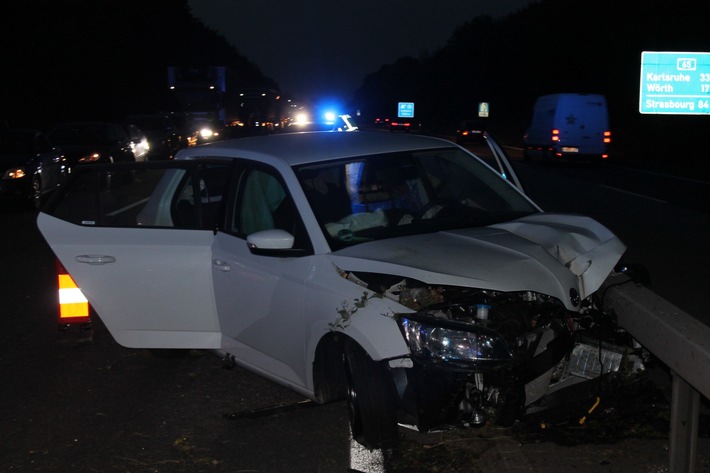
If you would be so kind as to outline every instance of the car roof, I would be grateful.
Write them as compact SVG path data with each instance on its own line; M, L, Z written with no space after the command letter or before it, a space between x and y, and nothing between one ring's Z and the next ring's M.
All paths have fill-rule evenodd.
M378 132L356 131L354 132L312 132L276 134L233 139L199 146L182 150L176 158L181 159L190 159L219 156L236 158L240 157L273 162L278 161L290 166L361 156L413 150L434 149L455 146L451 141L420 135L403 135Z

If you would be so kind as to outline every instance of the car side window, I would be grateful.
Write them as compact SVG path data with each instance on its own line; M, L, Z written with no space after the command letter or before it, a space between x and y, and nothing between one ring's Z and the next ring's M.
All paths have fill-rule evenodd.
M219 165L199 166L196 173L186 174L180 182L171 204L171 219L174 226L180 228L213 229L217 227L219 223L218 219L223 199L230 174L229 169Z
M50 203L45 211L58 218L84 226L115 227L177 228L181 229L214 230L220 223L221 206L230 181L232 166L227 162L170 162L166 163L141 163L137 165L94 165L78 168L72 179Z
M229 217L226 230L231 233L242 238L260 231L274 229L283 229L295 237L294 249L311 250L310 241L295 204L286 187L274 170L248 168L242 172L236 196L228 212Z

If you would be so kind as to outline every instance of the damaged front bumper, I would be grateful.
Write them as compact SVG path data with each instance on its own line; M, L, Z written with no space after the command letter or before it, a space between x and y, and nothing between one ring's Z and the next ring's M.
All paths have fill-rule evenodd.
M509 425L526 414L553 407L548 396L579 383L589 382L607 374L618 372L625 366L635 370L643 369L643 364L634 351L633 340L616 326L606 315L590 308L579 313L563 312L546 308L557 316L538 326L517 327L516 335L511 338L511 331L500 324L489 324L499 330L464 322L432 318L430 314L403 314L397 317L404 336L410 346L411 354L409 358L389 361L390 372L399 398L399 422L424 432L455 427L479 426L492 421L499 425ZM520 311L505 311L505 317L493 310L484 320L512 321L511 313Z

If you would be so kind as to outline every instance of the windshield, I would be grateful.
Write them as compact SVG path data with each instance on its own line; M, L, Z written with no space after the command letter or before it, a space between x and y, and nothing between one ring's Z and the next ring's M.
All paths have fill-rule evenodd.
M444 148L435 150L422 150L364 156L349 160L301 166L295 171L317 219L333 249L337 249L371 240L451 229L484 226L511 220L540 210L535 205L497 173L480 161L459 148Z

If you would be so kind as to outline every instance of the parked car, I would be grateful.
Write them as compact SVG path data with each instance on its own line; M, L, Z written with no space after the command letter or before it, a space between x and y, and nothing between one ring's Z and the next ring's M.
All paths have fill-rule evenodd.
M0 198L5 199L21 200L39 207L45 197L57 188L65 179L69 171L66 159L61 150L53 146L42 132L34 129L11 129L0 128Z
M71 165L90 163L107 163L130 162L136 161L136 155L134 151L134 145L129 134L123 125L119 123L95 122L58 123L47 135L51 142L62 149Z
M482 120L472 119L462 121L456 131L456 140L458 144L473 143L484 143L484 134L486 130L485 122Z
M546 402L546 395L626 367L612 338L600 335L599 327L610 318L600 312L593 296L609 276L626 247L611 231L589 217L544 212L520 190L512 169L494 169L467 150L447 140L421 136L361 131L357 133L290 133L246 138L183 149L173 161L117 166L141 169L141 179L107 188L91 184L118 165L81 167L37 218L41 232L117 342L132 349L219 349L227 358L320 403L347 397L354 439L369 447L390 445L397 440L399 423L424 431L496 421L506 424ZM510 166L497 143L488 140L503 167ZM605 355L604 366L594 363Z

